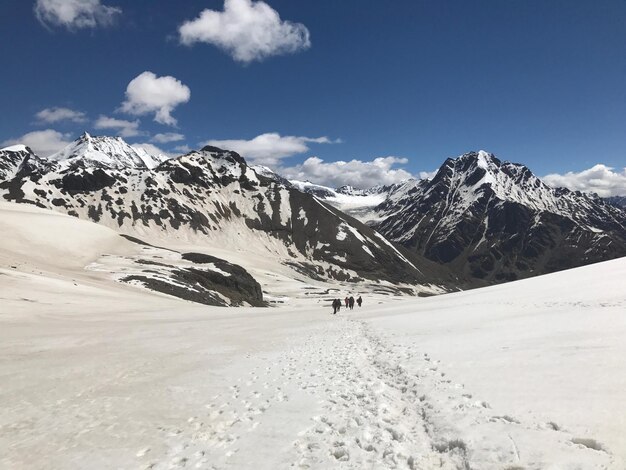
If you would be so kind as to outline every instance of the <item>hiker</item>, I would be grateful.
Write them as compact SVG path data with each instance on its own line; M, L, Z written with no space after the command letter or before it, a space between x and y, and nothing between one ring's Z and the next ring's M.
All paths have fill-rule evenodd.
M345 301L345 305L347 309L349 306L349 299L346 295Z
M333 314L336 314L339 309L340 309L341 305L341 301L338 299L334 299L332 303L333 310Z
M360 295L359 296L356 300L357 303L359 307L361 307L362 301L362 299Z
M349 306L350 310L353 310L354 306L355 300L353 296L350 296L349 301Z

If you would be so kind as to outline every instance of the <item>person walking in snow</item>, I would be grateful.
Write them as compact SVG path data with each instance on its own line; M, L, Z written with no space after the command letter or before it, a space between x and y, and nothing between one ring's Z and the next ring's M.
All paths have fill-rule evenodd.
M349 299L346 295L345 302L345 307L348 308L349 306Z
M341 301L338 299L334 299L332 303L333 310L333 314L335 314L340 310L341 306Z
M359 307L361 307L362 301L362 299L360 295L359 296L356 300L357 303Z
M349 301L349 306L350 310L353 310L354 306L355 300L353 296L350 296Z

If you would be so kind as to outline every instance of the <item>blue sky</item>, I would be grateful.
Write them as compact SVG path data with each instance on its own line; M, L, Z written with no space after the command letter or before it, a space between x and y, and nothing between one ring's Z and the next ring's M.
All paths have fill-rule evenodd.
M585 1L511 0L416 0L387 2L360 0L268 0L265 4L244 0L162 0L4 0L0 5L0 141L5 144L36 137L44 153L76 137L82 130L108 135L123 134L130 143L149 144L174 153L209 142L228 144L256 163L264 163L299 177L311 176L330 184L341 182L341 168L332 162L356 160L350 173L357 183L383 182L436 169L445 158L484 148L504 159L527 164L537 175L560 174L569 186L589 184L590 175L610 180L612 194L624 190L626 155L626 3L622 0ZM242 10L260 16L258 24L238 26ZM165 102L156 103L145 95L152 86L161 87ZM581 173L599 164L605 166L585 176ZM206 21L196 21L204 10L211 10ZM262 39L249 37L257 26ZM129 84L140 75L131 94Z

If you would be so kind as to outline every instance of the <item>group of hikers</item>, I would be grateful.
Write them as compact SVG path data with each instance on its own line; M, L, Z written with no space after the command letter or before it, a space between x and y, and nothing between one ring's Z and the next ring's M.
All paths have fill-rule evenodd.
M353 296L347 297L344 299L345 303L345 307L351 310L354 308L355 302L360 308L362 304L362 299L360 294L356 300ZM337 298L332 301L333 315L340 311L342 305L342 301L338 298Z

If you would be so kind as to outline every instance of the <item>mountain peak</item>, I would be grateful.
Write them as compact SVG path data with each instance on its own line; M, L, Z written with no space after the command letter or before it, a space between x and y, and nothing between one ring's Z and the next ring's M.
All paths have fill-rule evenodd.
M25 145L19 144L18 145L14 145L0 149L0 152L9 152L18 153L20 152L33 153L31 149Z
M448 158L445 163L463 171L466 171L473 168L480 168L486 170L497 171L503 163L493 154L483 150L475 151L468 152L456 158Z
M209 145L205 145L207 146L202 147L201 151L205 152L216 153L223 153L227 152L227 150L217 147Z
M47 158L61 162L75 163L80 161L101 166L118 169L131 168L152 168L165 159L167 157L151 155L143 149L139 151L127 143L120 137L96 136L92 136L85 131L80 137L60 151Z
M205 145L201 150L201 152L206 153L210 153L212 157L222 158L228 160L230 160L239 164L247 166L247 163L244 158L237 153L233 151L223 149L209 145Z
M466 210L473 205L476 200L485 197L494 197L500 201L518 203L537 210L545 210L555 213L560 213L561 209L554 189L550 188L537 177L524 165L499 160L495 155L485 151L476 151L466 153L454 159L449 158L439 170L427 188L425 193L434 196L442 194L451 194L460 200L457 206Z

